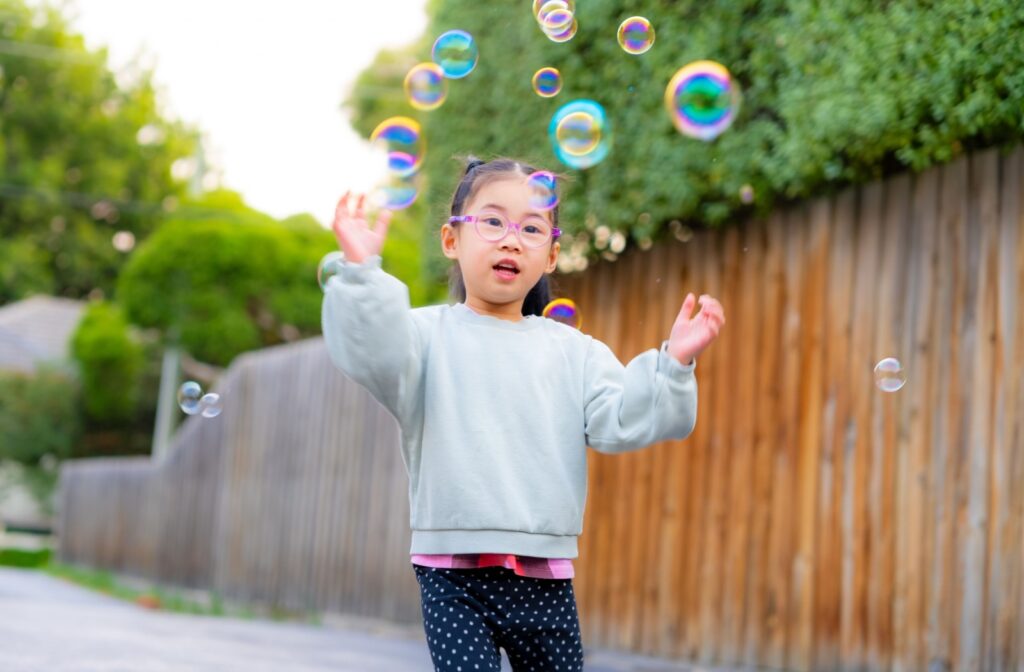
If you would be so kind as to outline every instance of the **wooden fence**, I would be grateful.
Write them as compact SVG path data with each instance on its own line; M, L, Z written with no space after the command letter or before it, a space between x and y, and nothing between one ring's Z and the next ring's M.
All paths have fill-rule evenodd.
M697 364L701 398L694 436L621 456L590 453L590 490L575 582L585 643L696 661L773 669L1011 670L1024 668L1024 216L1024 150L1009 155L988 151L915 176L901 176L818 200L721 232L699 232L686 244L671 239L557 283L583 309L585 330L609 344L624 361L664 340L687 290L720 297L729 318L721 337ZM62 557L293 607L337 610L416 623L419 595L409 569L407 479L397 451L397 427L364 392L332 369L320 341L246 355L227 372L224 414L216 420L189 419L164 465L111 461L68 465L62 478ZM905 388L888 394L875 387L872 367L885 356L901 359L907 376Z

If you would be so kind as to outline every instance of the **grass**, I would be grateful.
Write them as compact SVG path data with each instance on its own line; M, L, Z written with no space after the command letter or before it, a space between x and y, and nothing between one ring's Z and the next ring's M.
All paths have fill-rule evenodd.
M298 621L322 626L322 618L319 614L294 612L276 606L265 608L248 605L225 605L220 595L215 592L209 593L207 600L197 601L174 589L153 585L140 586L134 581L130 582L120 579L111 572L80 567L53 561L50 549L34 551L15 549L0 549L0 566L34 569L75 584L120 599L143 605L150 605L165 611L198 615L254 619L264 618L279 621Z
M36 568L44 566L50 562L51 552L49 549L32 550L12 549L0 549L0 566L4 566L22 568Z

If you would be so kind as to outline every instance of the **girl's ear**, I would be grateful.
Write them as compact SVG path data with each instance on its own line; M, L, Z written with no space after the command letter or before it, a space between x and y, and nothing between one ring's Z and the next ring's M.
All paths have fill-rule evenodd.
M546 273L553 273L557 267L557 261L560 250L560 243L556 241L552 244L549 256L547 266L545 270Z
M458 253L457 243L458 239L457 231L449 223L445 223L442 227L441 232L442 253L448 258L453 259L457 259Z

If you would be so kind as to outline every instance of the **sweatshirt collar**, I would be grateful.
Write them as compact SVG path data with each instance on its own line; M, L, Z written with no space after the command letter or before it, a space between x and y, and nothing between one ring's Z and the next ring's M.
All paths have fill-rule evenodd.
M453 313L460 321L484 325L512 331L524 331L532 329L540 325L541 321L537 316L524 316L522 320L515 322L477 313L463 303L457 303L452 306Z

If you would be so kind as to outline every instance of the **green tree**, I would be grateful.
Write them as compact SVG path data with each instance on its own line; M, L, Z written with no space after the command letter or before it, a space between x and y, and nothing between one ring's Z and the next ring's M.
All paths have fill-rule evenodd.
M69 31L67 19L54 7L31 8L24 0L0 0L0 237L4 242L0 257L0 304L39 292L82 298L96 288L110 294L125 255L111 244L115 232L129 231L138 242L145 239L183 192L183 185L172 176L171 166L176 160L195 154L197 132L160 114L150 71L121 73L122 85L108 67L106 50L86 50L82 36Z
M140 326L158 328L169 340L176 340L198 360L225 366L240 352L319 334L321 294L316 278L318 264L324 254L338 248L332 233L307 216L292 217L282 223L245 206L237 195L222 191L211 193L198 202L183 204L180 214L166 221L132 256L119 279L117 296L131 322Z

